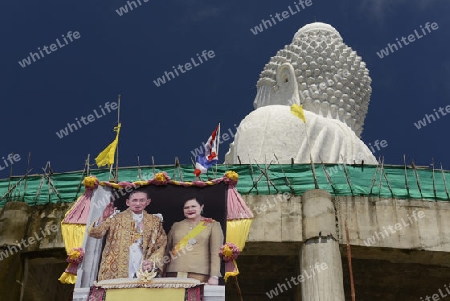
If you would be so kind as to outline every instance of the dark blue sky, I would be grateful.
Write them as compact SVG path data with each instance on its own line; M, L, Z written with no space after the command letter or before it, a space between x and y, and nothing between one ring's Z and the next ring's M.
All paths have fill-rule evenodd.
M388 146L376 152L375 156L384 155L387 164L402 164L403 153L420 165L430 165L432 156L450 170L449 142L450 116L443 116L419 130L413 124L435 110L450 105L450 18L450 3L446 0L356 0L348 1L312 0L312 5L257 35L249 30L271 15L279 13L294 5L294 1L255 0L237 1L195 0L149 1L120 16L115 11L128 3L124 0L84 2L76 1L2 1L0 25L3 46L0 51L2 94L0 123L1 127L0 158L14 152L23 158L14 164L14 174L25 173L27 152L32 151L31 167L38 173L49 159L55 172L82 170L87 153L93 158L114 139L113 129L117 121L116 111L103 115L98 107L117 100L117 95L122 93L120 148L120 166L135 166L139 153L143 165L149 165L153 154L156 164L172 164L176 155L183 164L190 164L190 152L206 140L220 119L223 132L233 127L252 111L258 77L271 56L290 42L298 29L315 20L331 24L367 64L372 80L372 94L362 138L367 144L377 140L387 140ZM214 50L214 57L159 87L152 82L179 64L185 64L204 50ZM376 53L397 39L412 34L427 22L437 22L438 29L381 59ZM40 48L56 43L57 38L64 46L23 68L18 63ZM94 113L94 108L101 117L60 139L56 134L70 123ZM70 31L79 32L80 37L64 45L62 38ZM228 148L229 140L220 146L221 161ZM2 169L0 178L8 177L8 170Z

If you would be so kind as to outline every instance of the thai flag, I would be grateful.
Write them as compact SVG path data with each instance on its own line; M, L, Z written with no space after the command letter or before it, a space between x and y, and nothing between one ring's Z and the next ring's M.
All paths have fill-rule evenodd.
M212 133L208 140L204 145L204 153L197 156L194 174L199 177L201 173L206 173L211 166L217 164L218 160L218 133L220 133L220 123Z

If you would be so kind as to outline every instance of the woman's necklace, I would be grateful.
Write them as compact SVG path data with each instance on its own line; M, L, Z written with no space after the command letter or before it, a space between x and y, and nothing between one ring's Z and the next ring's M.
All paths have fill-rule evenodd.
M191 230L199 224L201 220L198 221L193 223L188 221L189 225L189 229L188 234L192 231ZM188 240L188 244L192 246L193 245L197 243L197 242L195 238L191 238Z
M198 221L194 223L188 221L189 225L189 230L191 230L197 225L199 225L197 224L201 221Z

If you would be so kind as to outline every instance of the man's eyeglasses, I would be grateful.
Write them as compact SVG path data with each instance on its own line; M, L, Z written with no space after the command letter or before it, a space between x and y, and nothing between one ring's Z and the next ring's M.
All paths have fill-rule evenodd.
M128 201L132 202L130 203L144 203L149 199L132 199Z

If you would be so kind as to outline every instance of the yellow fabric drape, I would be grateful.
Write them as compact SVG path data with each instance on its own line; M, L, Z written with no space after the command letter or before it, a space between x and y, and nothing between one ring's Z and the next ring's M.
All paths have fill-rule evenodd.
M96 164L100 167L107 165L108 165L108 167L114 163L114 157L118 142L121 125L120 122L117 127L113 128L115 129L113 130L117 132L115 140L109 145L95 158Z
M63 239L67 255L72 251L73 248L83 247L82 246L86 229L86 225L80 224L69 224L62 221L61 224L61 232ZM66 272L63 273L58 280L64 284L75 284L77 276ZM80 196L72 207L66 212L65 217L68 215L75 206L76 203L80 200L82 196ZM69 267L71 264L69 262Z
M226 241L234 244L239 248L241 253L244 248L253 219L239 219L235 220L227 220L227 226ZM234 271L229 271L225 273L224 280L227 281L230 276L235 276L239 275L239 271L235 259L232 263L234 266Z
M241 251L244 249L246 240L247 239L250 228L252 221L252 219L240 219L236 220L231 220L227 221L227 225L226 242L230 242L235 244Z
M58 280L62 283L65 284L75 284L76 282L77 277L76 275L65 272L63 272L63 273ZM69 267L71 264L72 263L69 263Z
M71 253L70 252L73 248L82 247L82 245L86 229L86 225L78 224L68 224L62 223L61 225L61 229L64 242L66 250L67 253Z
M84 236L86 229L86 225L78 224L66 224L62 222L61 225L61 229L66 251L68 255L73 248L81 247L83 242ZM77 276L66 272L63 273L58 280L64 284L75 284L76 282ZM69 267L70 265L73 263L69 263Z
M230 272L226 272L224 278L225 282L227 282L228 278L231 276L235 276L239 275L239 272L236 261L234 260L233 259L234 271Z
M299 118L305 123L306 123L306 119L305 118L303 109L301 105L293 104L290 108L292 113Z

